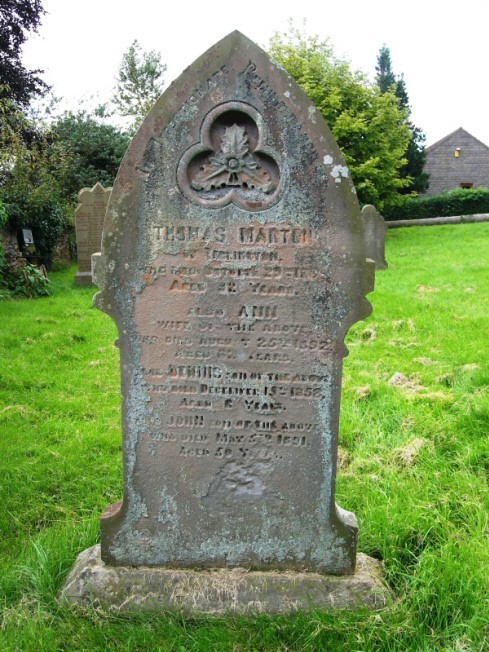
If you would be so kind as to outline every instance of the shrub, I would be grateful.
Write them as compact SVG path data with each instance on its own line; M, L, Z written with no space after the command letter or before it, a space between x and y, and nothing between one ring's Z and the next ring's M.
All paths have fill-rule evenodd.
M28 297L30 298L49 295L48 280L44 272L32 265L28 264L15 265L8 262L5 257L4 249L2 240L0 237L0 300L13 297ZM0 202L0 226L4 226L8 220L8 215L1 201Z
M31 264L27 264L22 266L14 267L6 265L0 272L0 299L27 297L28 298L33 298L50 295L48 284L49 280L42 270Z
M407 197L401 204L384 209L383 216L387 221L398 220L404 220L476 214L477 213L489 213L489 188L466 189L456 188L456 189L431 196Z
M41 257L44 264L49 268L53 260L57 244L68 222L68 209L65 203L57 197L55 193L50 194L48 186L41 186L35 190L28 189L24 195L13 193L5 198L9 215L9 226L13 232L24 226L32 229L37 252Z

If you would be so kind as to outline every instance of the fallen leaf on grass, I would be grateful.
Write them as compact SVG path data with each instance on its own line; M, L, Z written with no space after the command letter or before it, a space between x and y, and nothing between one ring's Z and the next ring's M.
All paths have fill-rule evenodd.
M408 327L406 328L411 332L415 332L416 330L414 323L412 319L404 320L405 319L402 319L398 320L394 320L392 323L393 329L398 330L404 327Z
M392 387L398 387L409 391L416 392L423 388L416 384L403 374L397 371L388 381L388 385Z
M420 293L433 293L438 292L441 290L439 288L421 285L418 285L416 289Z
M342 448L343 447L338 447L337 454L337 465L339 469L342 469L347 467L350 462L350 456L347 450Z
M461 371L464 372L466 372L478 370L480 369L480 366L476 363L471 363L464 365L461 367Z
M414 342L405 343L404 340L392 340L388 342L389 346L394 346L403 349L415 347L419 346L418 345L418 343Z
M426 399L443 403L453 403L454 397L441 391L432 391L434 392L429 392L418 395L420 399Z
M415 462L421 449L427 445L432 445L432 443L422 438L414 438L405 445L405 446L394 449L393 453L403 466L412 466Z
M361 338L365 341L369 342L373 342L376 338L377 334L375 330L369 327L366 327L361 333Z
M360 387L356 387L354 390L356 395L358 399L364 399L371 395L371 389L367 384L366 386Z
M14 405L10 405L3 407L0 411L0 415L4 414L5 416L16 413L22 416L24 416L35 413L35 410L27 406L19 404Z
M448 372L436 378L436 381L440 384L450 387L453 385L454 381L454 376L452 372Z
M407 430L412 427L415 423L415 419L414 416L410 415L403 420L401 424L401 429L403 430Z

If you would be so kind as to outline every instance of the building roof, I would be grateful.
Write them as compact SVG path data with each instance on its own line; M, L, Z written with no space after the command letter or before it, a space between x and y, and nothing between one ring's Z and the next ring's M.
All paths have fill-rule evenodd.
M425 151L428 153L449 139L453 136L457 134L468 136L477 142L484 147L489 150L489 146L488 146L461 127L457 129L433 144L431 146L427 147Z

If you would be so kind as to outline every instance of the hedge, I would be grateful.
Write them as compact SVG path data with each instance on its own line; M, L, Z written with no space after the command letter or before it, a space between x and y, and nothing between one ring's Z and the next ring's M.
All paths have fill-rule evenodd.
M386 221L417 219L475 214L480 213L489 213L489 188L466 189L459 188L430 196L420 196L405 199L402 204L385 208L383 214Z

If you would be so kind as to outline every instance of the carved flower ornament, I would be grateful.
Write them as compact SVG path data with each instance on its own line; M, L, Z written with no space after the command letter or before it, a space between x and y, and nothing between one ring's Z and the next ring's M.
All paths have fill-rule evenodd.
M205 119L202 128L202 141L185 152L179 164L178 177L180 188L189 200L200 205L215 207L220 207L233 203L248 210L257 210L268 206L276 201L280 182L280 172L275 152L267 147L260 147L260 136L256 122L249 113L235 110L236 103L232 103L231 108L217 112Z
M203 190L207 191L227 187L235 187L248 188L252 190L256 188L267 194L273 190L273 184L267 171L261 167L256 157L249 151L248 138L244 127L235 124L230 127L226 127L224 134L221 139L221 149L213 156L209 157L208 162L204 164L191 182L191 186L196 190Z

